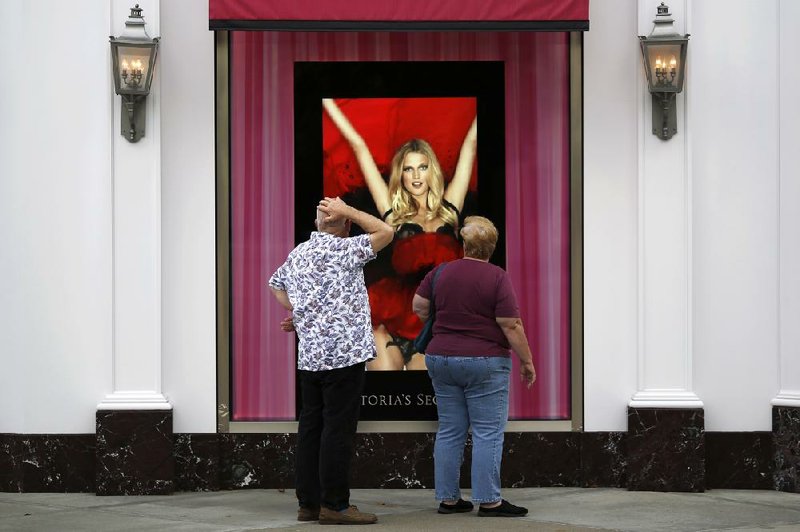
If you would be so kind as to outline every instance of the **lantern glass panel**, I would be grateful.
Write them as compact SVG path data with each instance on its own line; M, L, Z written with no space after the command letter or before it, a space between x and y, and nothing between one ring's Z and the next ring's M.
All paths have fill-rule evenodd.
M118 69L116 73L118 77L118 85L120 93L135 94L145 94L149 91L150 65L151 55L154 51L152 47L143 47L119 45L117 49L117 53Z
M683 65L682 42L655 43L651 41L645 43L644 48L649 87L651 92L681 92L683 83Z

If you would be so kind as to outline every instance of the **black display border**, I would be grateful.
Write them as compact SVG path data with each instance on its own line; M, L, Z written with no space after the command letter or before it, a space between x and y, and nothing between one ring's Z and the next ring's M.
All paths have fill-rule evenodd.
M338 62L295 62L294 69L295 244L307 240L313 228L314 210L323 193L322 167L322 98L400 98L467 97L476 98L478 123L477 169L478 187L475 204L465 207L465 214L479 214L492 220L498 228L500 237L491 262L505 268L506 257L505 224L505 86L504 61L376 61ZM427 373L423 371L367 371L360 419L380 421L421 421L437 419L432 387ZM297 402L300 413L299 381Z

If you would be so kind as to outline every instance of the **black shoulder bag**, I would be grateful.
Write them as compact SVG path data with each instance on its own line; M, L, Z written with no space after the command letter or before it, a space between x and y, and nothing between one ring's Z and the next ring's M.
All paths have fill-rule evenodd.
M435 288L436 280L446 264L447 263L443 263L435 270L431 285L430 312L429 316L420 332L413 342L414 347L417 353L425 353L426 350L429 343L433 337L433 330L435 319L436 310L435 307Z

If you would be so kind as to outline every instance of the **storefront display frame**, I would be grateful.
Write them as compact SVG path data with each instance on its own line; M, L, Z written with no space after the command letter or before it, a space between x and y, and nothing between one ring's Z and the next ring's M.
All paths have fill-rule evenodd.
M230 159L231 150L230 127L230 33L226 31L215 31L216 210L217 374L217 432L223 433L294 433L297 429L297 421L263 422L230 420L231 381L231 284ZM583 83L582 78L583 32L569 32L569 84L570 170L570 375L571 419L564 420L509 421L506 431L511 432L550 432L581 431L583 426L583 156ZM362 421L359 425L359 432L367 433L398 432L431 433L436 431L436 421Z

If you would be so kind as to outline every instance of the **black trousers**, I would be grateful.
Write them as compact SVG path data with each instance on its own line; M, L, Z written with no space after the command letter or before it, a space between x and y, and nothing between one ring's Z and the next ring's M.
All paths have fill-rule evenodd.
M296 461L296 494L301 507L312 508L323 506L339 512L349 506L349 479L353 450L353 441L356 430L365 376L365 362L348 367L316 372L299 370L302 404L299 420Z

